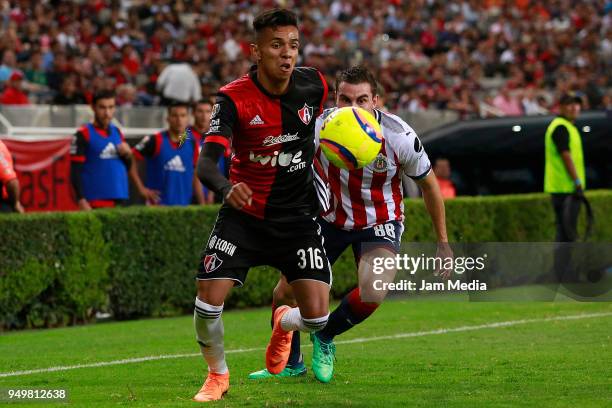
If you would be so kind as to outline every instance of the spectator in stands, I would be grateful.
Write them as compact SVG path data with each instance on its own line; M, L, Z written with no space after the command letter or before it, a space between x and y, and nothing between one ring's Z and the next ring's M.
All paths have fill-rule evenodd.
M20 188L18 179L13 166L13 159L6 145L0 139L0 212L15 211L13 212L24 213L24 209L19 200L20 194Z
M453 182L451 180L451 168L449 160L445 158L437 158L434 163L433 169L440 188L441 193L443 198L447 199L456 197L456 189Z
M14 70L11 74L5 89L0 96L0 103L4 105L27 105L30 103L27 95L23 89L23 81L24 77L22 73L18 70Z
M138 173L137 165L133 164L130 170L130 177L142 197L146 199L147 204L176 205L189 205L192 201L192 195L195 195L199 204L205 204L201 186L194 170L199 153L198 145L194 137L188 137L181 145L181 140L186 134L189 118L189 106L178 101L167 107L167 116L168 128L154 135L144 137L132 150L137 160L146 160L146 180L144 185Z
M81 210L90 210L94 208L103 208L114 207L121 203L128 198L128 170L133 160L131 150L119 128L111 123L115 112L115 93L111 91L100 91L93 96L92 107L94 114L93 122L85 124L78 130L73 138L71 149L71 180L75 193L78 205Z
M201 88L197 68L199 64L193 63L172 63L165 67L157 80L156 86L162 97L161 102L162 105L168 105L175 101L189 104L197 101L201 99Z
M452 95L467 88L480 104L489 92L497 94L501 82L512 80L514 93L531 86L551 100L555 85L563 84L558 93L582 88L587 94L590 107L602 109L604 93L598 92L611 85L612 18L605 1L581 2L574 8L571 2L462 1L386 2L384 7L365 8L358 0L305 2L299 10L303 24L301 40L305 63L319 68L331 81L340 67L364 61L370 64L388 95L387 104L393 111L416 99L404 96L412 89L419 89L419 102L412 103L412 110L420 109L421 102L429 109L457 110L465 116L465 104ZM250 2L248 7L240 0L172 2L165 0L130 2L86 1L40 2L24 0L3 3L0 13L4 23L0 29L0 49L4 63L0 70L0 82L8 80L14 68L26 69L38 50L42 54L43 68L48 71L47 83L57 93L64 75L70 71L78 74L77 86L90 98L88 91L110 61L121 60L121 70L115 61L110 74L118 86L126 82L136 87L141 102L150 104L165 87L156 90L155 85L161 72L160 61L205 61L199 76L211 90L244 74L250 65L247 25L267 2ZM469 78L482 85L484 89L472 89ZM189 94L184 100L196 101L200 98ZM493 109L486 109L485 114L493 114ZM143 77L148 85L143 89Z
M139 104L137 90L132 84L127 83L120 85L117 89L117 105L124 107L131 107Z
M511 93L510 86L506 83L500 90L499 94L493 98L493 106L503 113L506 116L519 116L523 114L523 112L518 98Z
M64 105L85 104L86 102L84 97L82 93L77 90L76 81L76 77L73 75L68 75L63 78L59 93L56 94L53 100L53 104L58 105Z
M4 51L2 58L2 65L0 65L0 83L4 83L4 82L8 81L12 74L17 68L17 62L15 53L12 49L8 49Z
M30 84L37 85L42 88L47 88L47 76L43 66L43 61L41 52L37 51L38 52L33 53L29 62L27 66L24 70L25 77Z
M111 35L110 40L115 49L119 50L130 43L130 38L127 32L127 25L124 21L120 21L115 24L115 32Z

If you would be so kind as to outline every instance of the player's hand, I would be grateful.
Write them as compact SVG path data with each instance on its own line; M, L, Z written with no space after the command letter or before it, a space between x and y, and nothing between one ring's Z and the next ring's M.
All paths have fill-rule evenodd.
M84 211L88 211L92 210L92 209L90 205L86 199L83 198L78 201L78 205L79 209Z
M144 199L149 203L154 204L158 204L160 201L160 191L151 189L144 187L143 188L143 189L139 191L139 192Z
M582 198L584 195L584 191L581 186L580 185L576 187L574 194L574 196L578 198Z
M120 157L130 157L132 153L131 154L131 149L128 143L127 142L123 142L118 145L117 146L117 151Z
M449 242L439 242L437 246L436 257L437 258L442 260L442 268L434 270L434 276L440 276L444 279L449 279L452 273L452 269L444 268L447 258L453 258L453 253L452 249L448 243Z
M240 210L246 205L251 205L253 192L245 182L241 182L232 186L232 187L225 197L225 202L234 208Z

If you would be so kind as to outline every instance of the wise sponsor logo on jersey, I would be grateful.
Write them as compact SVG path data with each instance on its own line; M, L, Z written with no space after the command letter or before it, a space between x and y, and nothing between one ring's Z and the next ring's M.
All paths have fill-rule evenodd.
M299 138L298 133L291 134L291 133L281 135L277 136L268 136L264 138L263 142L263 146L270 146L282 143L298 140Z
M273 167L279 166L284 168L288 167L287 171L292 172L306 168L306 162L302 160L302 151L298 151L297 153L287 153L276 151L271 155L263 155L255 154L252 150L249 154L250 160L263 166L269 165Z
M209 241L209 249L213 250L217 250L225 253L230 256L234 256L233 255L237 247L237 246L233 244L226 240L219 238L214 234Z

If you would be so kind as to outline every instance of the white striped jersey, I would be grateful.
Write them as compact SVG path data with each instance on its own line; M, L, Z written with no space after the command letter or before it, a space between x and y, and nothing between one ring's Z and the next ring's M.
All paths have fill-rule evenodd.
M323 218L337 227L347 230L363 229L394 220L403 221L404 217L402 177L402 173L416 180L426 177L431 170L430 161L415 131L398 116L375 109L375 117L381 125L383 136L381 151L373 162L363 168L350 171L338 168L329 162L318 147L315 169L319 176L316 182L319 199L324 210ZM326 110L317 120L315 127L315 142L318 146L320 129L323 121L335 108Z

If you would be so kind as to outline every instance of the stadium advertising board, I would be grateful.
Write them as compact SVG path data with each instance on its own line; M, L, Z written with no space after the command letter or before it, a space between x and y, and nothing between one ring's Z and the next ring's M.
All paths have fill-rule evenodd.
M14 158L14 164L21 188L21 202L27 211L58 211L77 210L70 184L70 138L63 139L38 141L26 141L10 139L3 140Z

